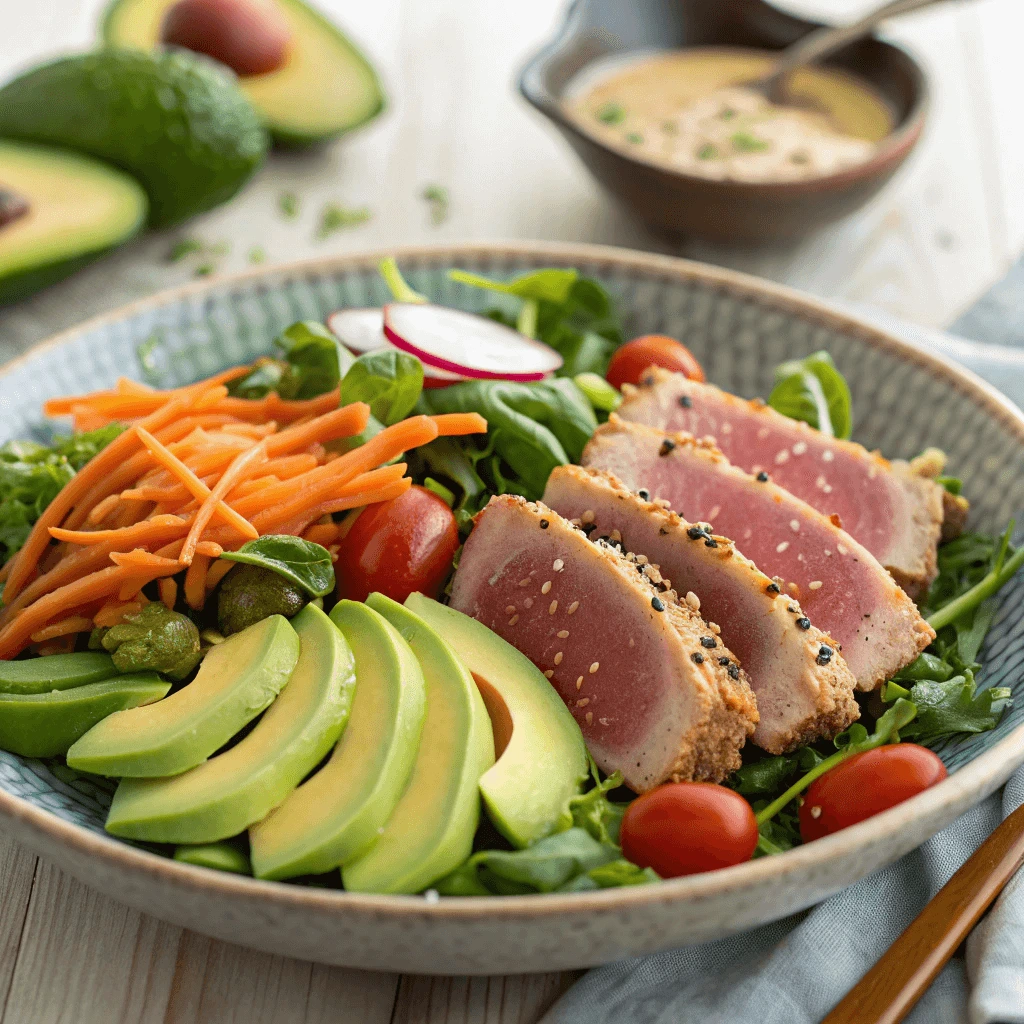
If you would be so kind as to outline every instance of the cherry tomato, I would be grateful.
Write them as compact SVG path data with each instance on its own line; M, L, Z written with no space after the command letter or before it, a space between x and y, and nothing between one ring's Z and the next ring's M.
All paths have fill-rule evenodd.
M612 356L606 378L615 388L620 388L624 383L639 384L644 373L653 365L684 374L687 378L701 382L705 381L705 375L700 365L687 347L675 339L662 335L645 335L637 338L621 346Z
M259 0L180 0L168 9L161 26L161 41L205 54L225 64L241 76L263 74L277 70L286 62L291 33L287 22L275 4Z
M714 870L745 862L751 858L758 841L758 829L754 813L747 801L734 791L714 784L685 782L664 784L639 797L629 805L623 818L620 839L624 857L642 867L652 867L663 879Z
M801 836L806 843L846 828L907 800L946 778L947 772L942 760L929 749L909 742L880 747L855 755L816 779L805 792L799 815Z
M452 559L459 544L458 528L452 511L442 499L424 487L414 486L395 499L368 506L358 517L341 545L336 568L339 598L361 601L374 591L378 591L403 603L410 593L418 591L430 597L437 597L451 569Z

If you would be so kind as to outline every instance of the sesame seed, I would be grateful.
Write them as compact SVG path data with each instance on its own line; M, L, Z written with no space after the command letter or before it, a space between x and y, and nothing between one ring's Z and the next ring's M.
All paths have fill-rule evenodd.
M632 648L635 646L635 642L633 638L631 636L629 639L629 647Z
M649 501L650 497L649 491L643 488L642 488L637 491L638 497L645 501Z
M551 601L548 611L549 615L554 615L557 609L558 605L557 599Z
M819 589L823 586L823 582L816 580L809 583L809 589L813 591Z
M693 540L699 539L704 535L704 531L700 526L694 525L687 530L688 537Z
M806 617L801 617L796 620L796 625L801 629L805 630L809 630L811 626L810 620Z
M553 669L549 669L544 672L545 677L550 680L553 677L554 671Z
M694 652L691 656L692 661L698 665L704 663L704 655L700 652Z
M799 610L795 605L789 605L787 610L791 614L798 614Z
M556 559L553 564L553 571L560 572L564 567L564 561L561 559Z
M614 544L620 544L622 537L620 531L614 528L611 532L609 539Z
M718 542L712 537L707 537L704 542L706 547L711 548L718 548Z
M659 456L665 456L671 453L676 448L676 442L669 438L665 438L661 443L659 450Z
M590 702L590 698L585 697L576 701L576 707L583 707L587 706Z
M593 714L591 711L587 711L585 716L585 720L588 725L592 724L593 720Z
M846 555L847 551L842 544L837 544L837 550L840 555Z
M546 595L550 590L552 585L551 581L546 581L541 588L541 594Z
M589 670L589 674L594 674L598 671L599 667L599 662L595 662L590 665Z
M685 597L685 601L690 608L695 611L699 611L700 607L700 601L698 596L692 591L688 591Z
M721 508L719 505L715 505L708 513L708 519L713 520L717 517L721 510Z
M803 455L807 450L807 444L803 440L793 445L792 449L793 455Z
M799 598L799 589L798 585L794 582L790 581L787 585L788 590L798 598Z
M593 510L585 510L581 518L582 523L587 524L594 522L595 514Z
M831 557L832 553L830 549L824 549L824 553L826 557Z
M817 819L821 817L822 811L821 806L815 805L810 810L810 814L813 819Z
M721 629L718 624L713 622L708 623L709 628L714 634L718 635L721 633Z
M834 457L834 453L830 450L827 450L822 453L822 457L823 461L829 462L833 461Z
M758 482L766 482L770 479L768 473L763 470L757 474L756 478Z
M531 581L529 578L525 578L520 581L518 585L521 587L525 587L530 585Z
M784 449L778 452L774 460L777 465L781 465L788 461L789 457L789 451Z
M608 723L608 719L605 717L601 717L597 720L602 726L606 726L610 723Z
M648 560L647 556L642 554L635 555L635 560L638 565L644 565L648 564Z
M524 599L524 607L529 610L533 604L533 599L529 597Z
M557 632L557 637L561 639L566 639L569 635L569 631L564 629Z
M830 662L834 652L831 647L824 644L820 646L816 661L820 665L825 665Z
M665 605L663 601L657 597L653 597L651 600L651 604L653 609L659 612L663 612L665 609Z
M767 585L766 589L769 593L778 594L782 592L778 584L774 582Z
M701 645L707 649L711 649L717 647L717 640L712 636L702 636L700 640Z
M540 525L541 529L547 529L549 525L549 521L545 519L540 519Z
M692 408L692 398L688 395L681 395L678 401L680 406L684 408Z
M560 651L555 654L553 661L556 666L560 665L563 658L563 652Z
M789 541L783 541L778 544L776 548L777 553L783 553L788 549L789 545Z
M734 664L732 664L727 667L727 672L731 679L735 680L739 679L740 672L738 666Z
M508 623L509 626L513 626L518 622L519 618L519 614L513 614Z
M730 434L733 428L729 422L722 422L720 429L723 434Z
M798 520L792 519L789 524L792 531L799 532L800 528L800 524Z
M671 503L667 499L657 498L652 502L659 507L664 509L668 509L671 507Z
M516 609L516 605L508 605L505 609L505 613L509 615L515 613Z
M568 607L568 614L571 615L578 609L579 605L579 601L575 601Z
M583 681L583 677L581 674L576 681L575 688L580 691Z
M722 656L718 660L720 665L725 667L731 664L731 658Z

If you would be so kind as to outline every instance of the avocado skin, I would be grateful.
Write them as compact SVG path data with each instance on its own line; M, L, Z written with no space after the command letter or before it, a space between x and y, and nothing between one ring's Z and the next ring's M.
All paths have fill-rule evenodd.
M150 224L165 227L212 208L233 197L264 161L268 141L257 114L228 71L219 64L183 50L167 50L150 55L134 50L107 49L95 53L65 57L27 72L0 90L0 136L64 146L106 160L135 176L150 197Z
M0 694L45 694L57 690L65 690L108 679L118 674L111 657L106 653L79 652L53 655L43 658L32 658L10 661L0 661Z

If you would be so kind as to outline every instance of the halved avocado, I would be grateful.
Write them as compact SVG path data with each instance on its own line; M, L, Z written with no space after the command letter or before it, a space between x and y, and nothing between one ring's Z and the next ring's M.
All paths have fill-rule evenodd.
M0 192L20 201L28 209L0 225L0 304L12 302L69 275L107 250L136 235L145 224L148 207L146 193L136 181L118 169L83 155L66 150L0 139Z
M369 122L384 109L385 97L374 68L352 42L324 16L301 0L275 0L293 33L287 63L275 72L242 78L239 83L263 118L264 125L279 145L300 146L318 143L343 135ZM176 0L113 0L104 15L101 30L104 41L109 45L149 50L158 47L163 17Z

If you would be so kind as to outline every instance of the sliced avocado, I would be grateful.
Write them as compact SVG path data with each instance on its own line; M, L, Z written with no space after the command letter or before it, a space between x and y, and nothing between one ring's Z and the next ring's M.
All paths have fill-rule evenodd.
M388 820L407 783L416 758L426 710L426 693L422 670L409 645L390 623L364 604L344 600L335 605L330 616L353 650L357 682L350 719L329 761L264 819L251 827L249 833L253 869L257 877L275 879L328 872L370 845Z
M174 775L199 765L269 706L291 676L299 656L299 639L289 622L281 616L272 616L215 646L206 655L194 680L155 706L116 713L97 724L69 749L67 759L70 767L107 776L144 777Z
M212 843L196 845L179 845L173 853L173 860L210 869L251 876L252 870L248 857L240 850L227 843Z
M118 674L109 654L89 652L79 652L13 661L0 661L0 693L15 694L40 694L55 690L63 690L107 679Z
M0 749L28 757L51 757L65 754L74 742L99 722L114 713L157 702L166 695L171 685L154 673L139 673L115 677L66 689L43 693L0 694Z
M377 592L367 599L368 604L391 622L406 639L420 663L427 686L427 715L416 761L409 783L379 838L367 851L342 865L342 879L347 890L364 892L417 893L455 868L469 856L479 817L480 801L478 786L481 775L494 763L494 744L491 725L484 703L472 677L444 640L418 615Z
M134 236L145 224L148 207L147 195L137 182L116 168L71 151L0 139L0 193L19 199L23 213L0 223L0 304L10 303L68 275L106 251Z
M123 778L115 792L106 824L107 831L123 838L169 843L211 843L236 835L263 818L288 795L334 746L348 718L356 680L353 653L339 630L319 608L309 604L291 621L300 641L299 658L290 680L253 730L229 750L181 774L165 778Z
M495 633L471 617L414 592L405 603L447 641L475 678L493 720L498 760L480 779L480 789L488 815L498 830L516 847L524 848L554 831L571 797L577 794L588 775L587 751L579 726L556 691L531 661Z
M151 224L166 226L217 206L235 195L264 160L267 140L256 112L225 67L185 50L169 50L150 55L134 50L107 50L65 57L26 72L0 89L0 136L66 147L111 163L135 177L149 196Z
M240 85L260 113L264 124L279 144L300 146L319 143L347 133L369 122L383 110L386 101L377 74L364 55L332 22L301 0L277 0L277 5L293 33L287 63L275 72L241 78ZM161 24L166 11L176 0L113 0L103 17L102 34L106 44L151 51L159 45Z

